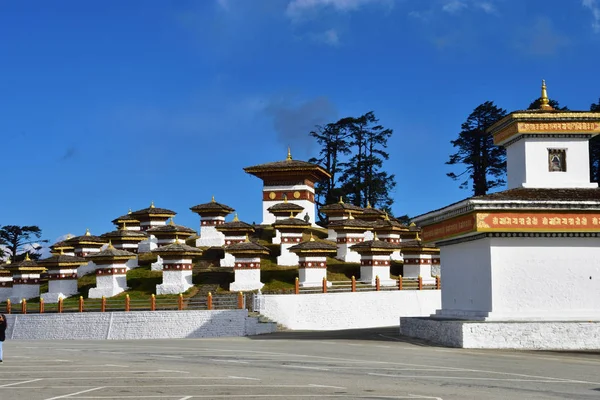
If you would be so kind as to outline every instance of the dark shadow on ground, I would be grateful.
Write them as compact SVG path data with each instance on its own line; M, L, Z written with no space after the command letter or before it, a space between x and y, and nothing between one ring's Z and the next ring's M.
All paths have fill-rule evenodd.
M328 331L284 331L261 335L247 337L253 340L361 340L381 342L398 342L407 343L418 346L435 347L444 347L422 340L399 335L399 327L394 327L359 329Z

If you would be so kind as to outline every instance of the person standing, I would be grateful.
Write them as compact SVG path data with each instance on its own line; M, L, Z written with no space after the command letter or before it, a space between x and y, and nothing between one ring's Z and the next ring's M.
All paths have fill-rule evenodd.
M0 361L1 363L3 359L3 355L2 346L5 339L5 333L7 326L7 322L6 318L4 314L0 314Z

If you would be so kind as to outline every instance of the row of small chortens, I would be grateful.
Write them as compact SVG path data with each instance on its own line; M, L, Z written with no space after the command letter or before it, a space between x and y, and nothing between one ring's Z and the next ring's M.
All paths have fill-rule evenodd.
M314 164L292 160L289 150L287 160L245 168L246 172L263 179L263 224L257 225L240 221L236 213L229 223L225 218L236 211L232 207L216 202L213 196L210 202L194 206L189 209L200 216L200 231L173 223L176 212L155 206L153 201L149 207L128 213L112 220L116 229L96 237L87 230L82 236L71 236L50 246L52 256L38 261L28 259L0 266L0 299L8 298L12 301L39 297L42 274L47 273L49 291L40 295L45 302L52 303L78 293L77 278L90 273L96 274L96 287L90 289L88 298L112 297L128 289L126 281L126 272L138 266L138 254L150 252L158 257L150 269L162 271L163 280L156 288L156 294L176 294L186 292L192 285L192 268L194 260L199 258L207 248L222 248L224 256L219 261L220 267L233 269L235 281L230 284L230 291L256 290L263 287L260 278L261 259L270 255L270 249L248 239L256 230L271 227L275 231L271 243L280 245L280 254L277 258L277 266L299 266L299 284L304 287L320 286L327 273L327 258L332 256L342 261L361 264L360 280L373 285L378 276L382 285L396 284L390 278L390 264L394 261L404 261L404 277L412 278L423 277L425 283L433 282L431 268L439 269L439 249L424 246L421 242L418 228L413 224L406 226L382 211L369 206L362 208L346 203L340 198L339 202L321 207L319 211L328 217L326 240L315 239L313 233L325 237L325 229L315 224L314 182L328 176L327 172ZM298 183L290 186L295 179Z

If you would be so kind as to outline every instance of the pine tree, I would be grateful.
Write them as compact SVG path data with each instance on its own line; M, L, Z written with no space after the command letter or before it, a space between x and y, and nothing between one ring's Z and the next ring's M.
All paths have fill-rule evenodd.
M455 180L463 180L459 188L466 189L471 184L474 196L485 195L491 189L505 184L504 176L506 171L506 152L504 148L494 145L492 135L486 132L488 128L507 114L506 110L496 107L492 101L487 101L474 109L467 119L461 126L462 130L456 140L451 141L452 145L459 150L450 156L446 164L451 165L462 164L466 166L465 170L458 174L453 172L447 173L447 176Z
M590 161L590 181L600 183L600 135L596 135L591 139L589 143ZM590 111L595 112L600 112L600 97L597 103L592 103L590 107Z

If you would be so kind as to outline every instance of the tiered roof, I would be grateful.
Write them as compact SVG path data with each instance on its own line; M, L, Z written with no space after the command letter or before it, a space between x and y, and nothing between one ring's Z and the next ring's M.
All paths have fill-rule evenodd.
M92 259L96 263L109 262L120 261L124 261L138 257L136 254L128 251L114 248L110 242L109 245L105 250L95 253L88 254L85 258Z
M102 234L101 237L108 240L115 240L133 242L137 241L139 242L147 239L148 235L144 232L124 229L126 228L122 225L120 229Z
M245 172L258 177L261 179L275 178L288 175L303 176L311 178L316 182L330 178L332 176L324 169L318 165L303 161L293 160L289 148L286 160L266 163L244 168Z
M367 221L356 219L353 216L351 211L348 219L331 221L328 226L328 228L338 231L346 230L347 231L365 231L373 229L373 224Z
M171 210L166 209L162 208L158 208L154 206L154 202L151 202L150 207L139 210L132 212L132 216L139 220L139 218L147 218L158 217L169 218L175 216L177 213Z
M119 226L125 223L125 224L129 224L133 226L139 226L140 221L134 217L132 212L130 208L127 214L121 216L111 221L115 225Z
M330 204L324 206L319 208L319 212L328 215L326 216L330 216L345 215L351 213L355 215L359 215L364 213L364 209L349 203L344 203L343 198L340 195L340 199L338 203Z
M226 247L226 251L231 254L235 257L242 256L265 256L270 254L270 250L266 247L254 242L249 240L248 236L246 236L246 241L238 243L233 244Z
M86 229L86 233L80 236L76 236L65 240L64 242L68 244L77 245L90 245L101 246L107 243L107 240L101 237L97 236L91 235L89 229Z
M337 245L325 241L315 240L312 234L309 240L290 247L289 250L290 251L297 254L308 254L319 253L326 254L335 253L337 250Z
M82 257L66 255L61 253L62 254L57 254L47 258L39 260L37 263L49 269L53 268L66 267L77 267L88 263L88 260Z
M6 265L6 269L12 272L21 272L40 273L45 271L45 267L38 264L35 260L31 260L29 257L29 253L26 253L25 259L18 262L16 262Z
M251 225L246 223L239 220L237 214L235 214L234 218L231 222L227 222L223 224L219 225L214 228L219 231L225 233L233 233L231 232L238 233L236 232L247 233L254 232L255 228Z
M384 241L379 240L375 234L374 240L364 241L356 244L350 247L354 251L360 254L390 254L400 249L399 245Z
M201 256L203 252L201 249L187 245L177 239L175 242L152 250L152 253L162 256L188 256L197 257Z
M191 236L196 234L195 230L184 226L175 224L172 218L168 224L151 228L146 231L151 234L157 236L173 236L177 235L186 236Z
M191 211L200 215L201 216L205 215L207 216L212 215L221 216L225 216L235 211L232 207L216 202L213 195L211 202L197 205L190 208Z
M312 225L308 222L304 221L303 219L295 218L291 215L290 218L283 219L275 221L272 225L275 229L282 230L296 230L300 229L302 230L307 228Z

